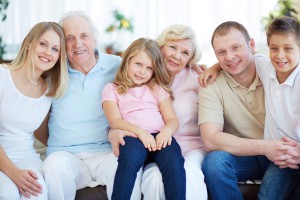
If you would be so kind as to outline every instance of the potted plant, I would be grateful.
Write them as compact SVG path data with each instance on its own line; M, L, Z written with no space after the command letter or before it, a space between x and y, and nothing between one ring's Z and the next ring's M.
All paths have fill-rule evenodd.
M113 11L114 21L104 30L112 36L111 40L112 40L106 47L106 52L112 54L118 54L121 50L122 52L121 46L120 48L122 42L120 41L124 39L123 36L125 32L133 33L133 25L130 19L126 17L121 13L117 10L115 10Z
M9 4L9 0L0 0L0 17L2 22L6 20L7 15L6 14L6 9L7 9ZM3 59L3 55L6 53L5 48L6 46L4 42L3 41L2 36L0 36L0 58L1 62Z
M265 26L265 30L267 28L270 23L271 23L274 18L282 16L286 16L293 17L297 19L297 15L298 13L295 8L295 6L292 0L279 0L277 4L277 6L275 10L271 11L268 15L269 16L263 17L262 21Z

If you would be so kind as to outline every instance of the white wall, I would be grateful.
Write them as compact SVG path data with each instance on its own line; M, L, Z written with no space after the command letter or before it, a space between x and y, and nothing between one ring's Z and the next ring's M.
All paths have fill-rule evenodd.
M58 21L60 16L67 11L72 10L83 10L88 12L99 28L101 49L113 38L105 32L105 28L113 21L112 11L117 9L127 16L133 18L134 28L134 33L123 38L125 47L135 39L139 37L147 37L154 38L167 26L176 23L183 23L192 26L196 33L200 44L203 56L201 62L209 65L216 62L214 54L210 44L210 38L213 31L217 25L224 21L233 20L240 22L247 28L250 34L255 40L259 51L266 52L266 42L263 24L261 22L261 18L274 8L277 0L10 0L10 4L7 11L7 20L0 24L0 33L4 38L9 54L6 55L7 59L13 58L26 34L35 23L42 21Z

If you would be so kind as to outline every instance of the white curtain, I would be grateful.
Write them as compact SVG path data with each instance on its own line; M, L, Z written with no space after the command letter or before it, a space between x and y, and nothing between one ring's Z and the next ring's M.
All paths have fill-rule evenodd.
M275 8L277 0L10 0L10 4L7 11L7 20L0 24L0 33L6 44L8 53L4 56L8 59L12 59L18 50L23 39L33 25L41 21L58 21L61 15L66 12L72 10L82 10L87 11L98 27L99 33L100 49L103 50L105 45L115 38L105 32L106 27L113 21L112 11L117 9L127 17L132 19L134 26L134 32L123 37L123 42L124 48L135 39L141 37L145 37L156 38L161 31L167 26L172 24L179 23L190 25L195 30L202 53L201 63L210 65L216 62L216 60L210 42L211 35L216 26L224 21L231 20L237 21L243 24L248 30L250 34L256 41L258 51L267 53L265 34L263 25L261 21L262 17L267 15L269 11Z

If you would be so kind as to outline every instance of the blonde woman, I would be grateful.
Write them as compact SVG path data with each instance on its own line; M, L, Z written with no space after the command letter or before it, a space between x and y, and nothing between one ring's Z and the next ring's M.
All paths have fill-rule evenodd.
M66 60L64 35L60 26L54 22L42 22L35 25L30 31L23 41L21 48L16 58L8 65L0 64L0 165L0 198L9 200L16 199L48 199L47 189L41 173L41 168L42 162L33 147L34 138L33 133L41 125L47 114L50 108L52 98L57 98L63 95L66 85L67 79Z

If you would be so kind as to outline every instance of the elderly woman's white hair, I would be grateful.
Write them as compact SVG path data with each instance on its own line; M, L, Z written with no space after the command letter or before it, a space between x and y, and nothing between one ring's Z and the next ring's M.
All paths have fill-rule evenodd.
M189 65L195 64L200 60L201 56L201 54L198 42L197 41L195 34L192 28L188 26L180 24L176 24L168 27L160 34L156 40L159 46L160 47L164 46L167 43L171 41L176 41L186 39L190 39L193 45L194 49L193 48L193 53L189 61L188 62Z

